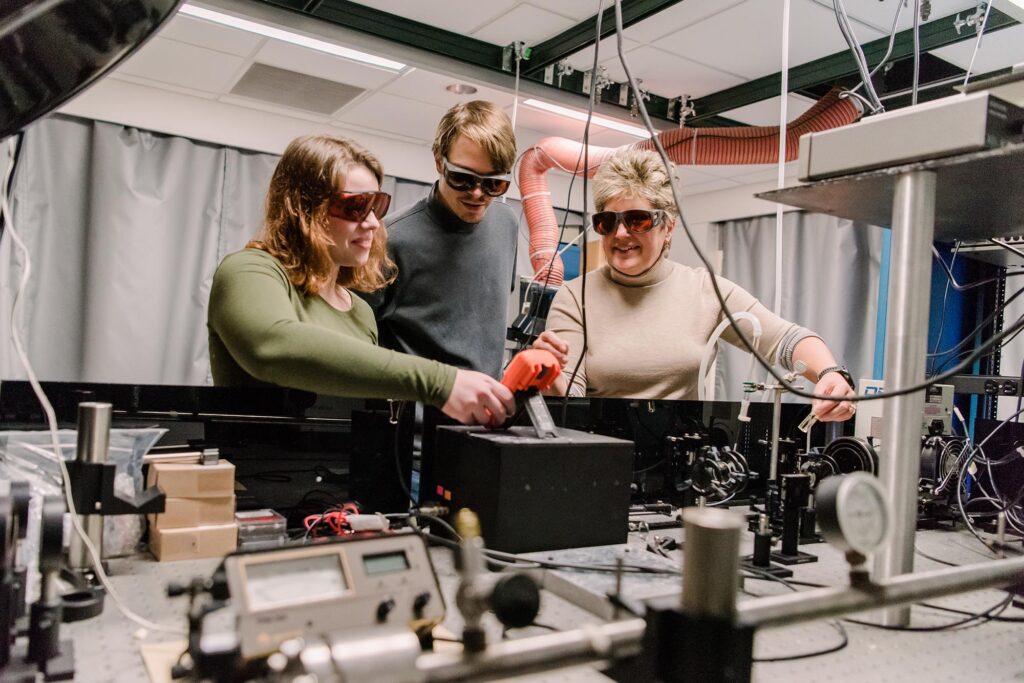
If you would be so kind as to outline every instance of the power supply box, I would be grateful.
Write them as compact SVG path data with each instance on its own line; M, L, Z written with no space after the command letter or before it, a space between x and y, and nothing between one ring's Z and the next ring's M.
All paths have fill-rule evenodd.
M825 131L806 134L800 138L798 178L803 181L816 180L996 147L1024 140L1024 110L1000 99L987 92L979 92L966 95L955 95L912 107L865 118L860 122Z
M633 442L559 427L554 438L538 438L530 427L514 427L506 431L490 431L480 427L445 426L438 428L435 460L436 490L424 493L450 507L453 516L460 508L469 508L478 514L486 547L516 553L616 544L626 542L634 446Z

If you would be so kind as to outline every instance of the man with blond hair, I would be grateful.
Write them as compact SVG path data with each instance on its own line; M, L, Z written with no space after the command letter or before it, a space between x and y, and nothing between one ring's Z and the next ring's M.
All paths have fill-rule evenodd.
M370 303L375 307L381 346L501 377L508 299L514 279L517 242L517 215L508 205L493 201L508 191L517 149L511 123L503 110L491 102L477 100L455 105L441 118L432 148L439 179L426 197L387 220L389 251L398 268L397 280Z

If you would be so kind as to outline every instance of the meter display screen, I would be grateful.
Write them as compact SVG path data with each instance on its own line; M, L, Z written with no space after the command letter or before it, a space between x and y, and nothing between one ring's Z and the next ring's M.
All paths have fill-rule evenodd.
M258 610L296 602L322 601L343 595L348 587L338 554L333 553L314 557L306 557L276 562L249 563L246 568L247 592L251 609Z
M410 567L408 560L404 551L397 551L388 553L369 555L363 556L363 563L366 574L370 576L387 573L408 570Z

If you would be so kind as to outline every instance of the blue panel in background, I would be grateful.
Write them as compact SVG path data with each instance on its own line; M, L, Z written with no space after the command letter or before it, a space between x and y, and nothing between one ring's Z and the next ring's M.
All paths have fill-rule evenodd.
M561 256L564 267L564 281L569 281L580 276L580 247L574 244L565 249ZM559 243L559 250L565 247L565 243Z

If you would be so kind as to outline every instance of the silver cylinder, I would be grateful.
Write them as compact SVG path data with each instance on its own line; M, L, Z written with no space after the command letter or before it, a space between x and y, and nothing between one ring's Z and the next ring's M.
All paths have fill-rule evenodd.
M781 415L782 393L781 389L774 389L773 403L772 426L770 459L769 468L769 483L777 483L778 475L779 441L781 434Z
M108 458L112 405L108 403L94 402L83 402L78 407L77 443L76 460L82 463L106 463ZM103 517L98 514L90 514L91 510L78 510L83 528L101 556L103 545ZM86 569L91 565L87 549L78 534L73 531L69 542L68 563L72 569Z
M77 444L76 458L79 462L90 463L105 463L107 459L109 446L109 433L111 421L112 407L111 403L91 402L83 402L78 407Z
M934 233L936 176L933 171L915 171L901 175L896 181L892 223L892 252L887 317L884 383L887 390L902 388L924 381L931 270L931 247ZM923 390L912 394L884 399L880 465L880 478L891 506L893 530L886 543L875 556L874 578L879 581L912 571L916 525L917 484L919 472L921 424L925 395ZM884 611L881 622L886 625L905 625L909 623L910 609L906 607Z
M745 524L745 518L737 513L715 508L686 508L682 515L684 526L686 549L683 555L683 575L682 610L690 616L707 616L725 619L733 618L735 611L739 572L739 544L741 531Z

